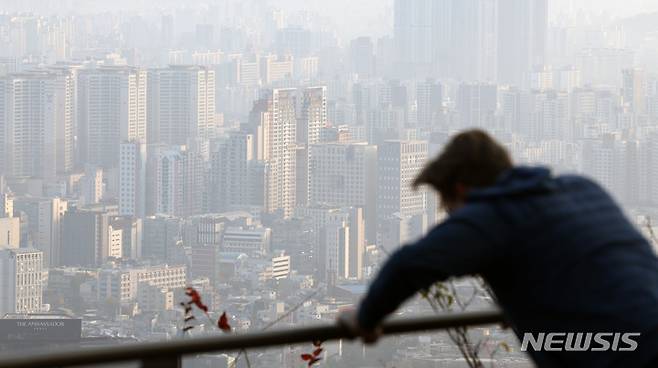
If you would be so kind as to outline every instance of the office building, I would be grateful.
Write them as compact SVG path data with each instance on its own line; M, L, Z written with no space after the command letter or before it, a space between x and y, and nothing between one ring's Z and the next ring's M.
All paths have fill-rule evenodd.
M44 311L43 300L43 261L42 252L38 250L25 248L15 249L6 249L0 247L0 315L4 315L7 313L17 313L21 314L38 313Z
M326 204L332 206L355 206L364 207L366 226L368 233L368 239L374 241L376 229L376 191L372 189L377 186L377 147L363 143L318 143L310 146L309 185L310 200L309 204L313 206Z
M378 147L378 159L377 166L378 178L377 201L377 213L379 229L384 230L390 226L387 221L393 217L405 218L423 214L425 210L424 191L411 189L413 181L425 165L428 157L428 146L426 141L406 141L396 140L394 141L387 141Z
M235 252L244 253L250 255L265 255L271 250L271 229L254 225L253 227L227 227L223 233L222 246L222 250L225 252Z
M25 232L27 239L25 239L25 246L43 251L43 267L48 268L60 265L61 241L61 229L62 219L68 208L68 202L60 198L49 198L19 197L14 202L14 208L17 214L19 214L27 221Z
M60 265L65 266L77 266L90 267L102 265L108 258L116 255L117 248L111 249L111 243L110 234L109 227L110 217L116 215L115 212L102 209L72 209L63 216L61 221L62 231L62 237L60 259Z
M154 265L156 266L110 268L101 270L98 276L97 291L99 300L112 299L124 303L133 301L137 298L139 286L144 284L164 289L172 290L184 288L187 284L186 271L186 266Z

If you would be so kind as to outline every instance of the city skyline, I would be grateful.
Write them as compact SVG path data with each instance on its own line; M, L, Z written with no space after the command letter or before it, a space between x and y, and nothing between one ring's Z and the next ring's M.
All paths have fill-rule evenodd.
M268 1L260 0L90 2L74 0L28 1L0 1L0 244L0 319L55 315L80 322L78 347L176 339L186 334L185 286L194 287L203 297L213 318L226 309L237 332L259 331L272 325L299 326L332 321L338 312L356 305L390 253L412 243L446 219L445 202L430 188L413 189L414 179L456 133L470 129L483 129L502 143L518 165L547 165L555 175L572 172L590 177L608 190L640 231L651 238L658 207L658 5L651 1L513 0ZM463 366L459 350L444 335L423 335L416 339L394 337L383 348L368 350L338 344L325 346L327 364L373 367L379 360L393 364ZM472 329L472 337L509 341L512 351L496 356L496 366L530 367L509 330ZM299 367L299 346L264 351L256 366ZM455 298L473 293L473 309L492 305L492 299L472 278L452 283ZM13 349L26 354L32 349L0 331L0 356ZM194 367L229 367L234 356L214 354ZM401 309L401 315L432 312L418 297ZM191 337L219 333L205 321L194 321ZM53 352L58 347L56 339L39 347Z

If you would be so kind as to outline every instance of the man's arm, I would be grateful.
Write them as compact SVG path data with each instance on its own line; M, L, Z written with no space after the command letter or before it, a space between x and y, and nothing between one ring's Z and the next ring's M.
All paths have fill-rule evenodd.
M393 312L407 299L420 290L428 287L435 282L454 276L480 273L496 261L502 251L499 237L493 236L471 221L451 218L436 227L426 236L414 244L400 248L387 261L370 287L367 295L361 304L357 315L359 328L366 331L372 330L388 315Z

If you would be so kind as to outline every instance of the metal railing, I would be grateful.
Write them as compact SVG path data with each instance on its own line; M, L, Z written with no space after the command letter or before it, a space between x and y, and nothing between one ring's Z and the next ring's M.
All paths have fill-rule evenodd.
M180 368L182 356L208 352L234 351L313 342L317 340L324 341L353 338L350 332L341 325L330 325L284 329L262 332L175 340L163 342L143 343L111 347L82 349L39 355L24 356L12 358L0 359L0 368L38 368L65 367L122 362L141 362L142 368ZM383 334L390 335L445 329L462 326L475 326L500 323L504 322L502 313L496 309L491 311L471 312L435 316L387 320L383 325Z

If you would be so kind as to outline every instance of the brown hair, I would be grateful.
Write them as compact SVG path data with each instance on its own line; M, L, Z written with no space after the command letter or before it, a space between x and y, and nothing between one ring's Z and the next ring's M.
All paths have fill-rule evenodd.
M439 192L443 201L450 201L456 199L456 185L461 184L469 188L480 188L492 185L502 172L512 167L512 160L504 147L482 130L475 129L462 132L453 137L439 156L428 164L416 178L413 183L414 188L426 184L430 185Z

